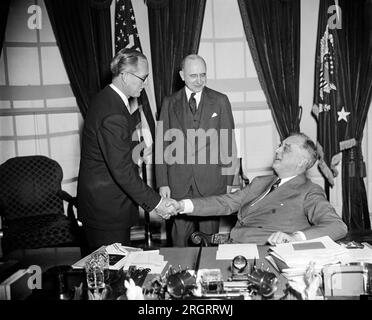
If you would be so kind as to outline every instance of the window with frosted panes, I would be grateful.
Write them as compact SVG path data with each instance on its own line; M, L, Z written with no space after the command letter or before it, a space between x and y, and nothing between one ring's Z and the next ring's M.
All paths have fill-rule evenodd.
M207 0L200 45L198 53L205 58L207 64L208 86L227 95L231 103L235 123L238 154L243 160L243 171L250 180L257 175L268 174L272 173L271 166L275 147L279 141L279 137L263 92L260 85L244 32L237 0Z
M45 155L57 161L63 169L63 177L62 188L75 197L80 154L80 131L83 121L74 96L71 89L61 56L51 26L43 0L32 1L28 0L11 0L4 42L0 60L0 164L15 156L40 155ZM39 29L35 19L40 19L41 24ZM42 14L36 17L38 13L35 8Z

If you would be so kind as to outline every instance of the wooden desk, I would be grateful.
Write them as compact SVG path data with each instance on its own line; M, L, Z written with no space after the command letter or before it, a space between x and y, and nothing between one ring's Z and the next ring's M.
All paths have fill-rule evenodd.
M71 248L45 248L34 250L23 250L17 257L22 259L25 268L25 262L30 265L33 264L41 264L43 272L49 269L61 265L71 265L80 259L78 250L71 252ZM173 247L167 247L159 249L165 260L169 262L166 268L170 265L178 269L179 264L183 268L189 267L189 269L194 269L197 255L200 248L196 247L181 248ZM216 254L218 247L203 247L199 269L220 269L224 280L227 280L230 275L230 260L216 260ZM259 258L257 261L257 267L261 267L262 263L264 269L269 268L278 278L278 289L274 297L276 299L284 295L283 291L287 282L285 278L275 270L265 258L267 254L267 247L263 246L258 246ZM33 294L36 300L43 299L55 299L48 296L52 283L44 283L45 292L39 292L37 296ZM73 276L69 288L73 288L72 284L78 286L81 281L85 281L84 271L79 272L75 272ZM145 281L151 280L152 275L148 275L148 277ZM249 263L253 263L253 260Z

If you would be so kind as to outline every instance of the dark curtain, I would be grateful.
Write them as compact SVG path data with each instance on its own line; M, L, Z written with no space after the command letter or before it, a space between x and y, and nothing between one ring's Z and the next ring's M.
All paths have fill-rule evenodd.
M154 87L158 114L159 114L163 98L171 94L182 87L183 85L178 73L182 59L187 55L193 53L197 53L199 45L205 9L206 0L179 0L175 1L165 0L147 0L149 24Z
M8 15L9 11L10 3L11 0L4 0L0 2L0 55L1 55L5 33L7 22Z
M313 112L317 116L318 124L318 141L322 151L319 161L319 166L326 179L326 186L334 184L333 178L337 175L336 166L342 158L342 187L343 203L342 216L350 231L357 231L371 229L366 191L363 179L366 175L361 146L363 137L363 132L372 95L372 58L371 17L367 17L368 7L366 0L338 0L339 10L337 11L333 0L321 0L319 10L317 45L315 71L314 104Z
M259 81L264 92L275 123L280 136L283 139L292 132L298 132L300 129L301 108L299 106L299 76L300 54L300 0L287 1L273 0L238 0L240 11L247 40L258 76Z
M343 21L342 27L339 31L337 39L339 43L342 63L342 91L344 96L345 108L350 112L347 129L345 133L345 139L355 138L357 144L349 149L343 151L342 164L343 208L343 219L348 226L350 231L371 229L366 191L363 179L366 175L365 165L363 158L361 146L363 137L363 131L365 126L368 110L371 103L372 93L372 39L371 16L364 15L368 10L367 0L358 0L348 1L344 0L339 2L342 9Z
M109 67L112 56L112 48L111 25L110 8L111 0L45 0L47 10L56 39L70 82L72 90L76 98L80 110L84 118L89 107L91 97L111 81L111 73Z

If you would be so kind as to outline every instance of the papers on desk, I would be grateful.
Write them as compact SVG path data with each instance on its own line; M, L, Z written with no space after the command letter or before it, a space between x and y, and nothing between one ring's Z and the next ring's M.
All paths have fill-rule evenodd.
M167 264L167 261L164 261L164 256L159 254L159 250L151 250L149 251L131 252L125 262L124 266L124 270L127 270L132 264L138 268L150 268L150 274L161 274L163 270Z
M115 243L107 246L103 246L99 248L91 254L83 258L74 264L73 263L72 268L77 269L84 269L86 261L90 258L93 253L105 248L109 256L109 270L119 270L124 266L126 261L131 253L134 252L142 251L142 249L138 248L123 246L119 243Z
M247 259L252 259L257 258L258 260L259 256L258 250L256 244L219 244L216 256L216 260L231 260L235 257L239 255L243 256Z
M352 249L347 249L350 261L353 262L360 262L371 263L372 265L372 246L369 244L365 242L363 242L364 247L361 249L354 248Z
M349 263L351 260L347 249L336 243L327 236L310 240L281 244L275 246L270 248L270 254L266 259L270 261L284 276L297 276L304 273L310 262L315 262L315 271L320 272L323 266L327 264L342 263Z
M328 237L319 238L305 241L280 244L270 248L269 254L266 258L273 266L287 278L291 287L301 294L303 298L308 295L307 299L323 299L322 294L317 288L320 282L322 270L326 265L339 265L360 262L372 263L372 248L369 244L365 243L363 249L348 249L342 244L337 244ZM312 261L314 264L314 273L319 275L314 277L311 285L308 284L309 273L305 273ZM312 272L311 268L307 272Z

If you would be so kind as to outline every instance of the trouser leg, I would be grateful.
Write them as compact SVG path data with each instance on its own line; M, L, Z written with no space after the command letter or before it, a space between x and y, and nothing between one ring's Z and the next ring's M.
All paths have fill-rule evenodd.
M100 247L104 245L109 245L115 243L120 243L123 245L130 246L130 228L125 228L118 230L106 230L98 229L90 227L82 226L85 234L88 247L89 251L93 251Z

